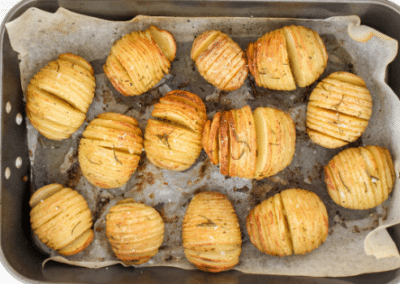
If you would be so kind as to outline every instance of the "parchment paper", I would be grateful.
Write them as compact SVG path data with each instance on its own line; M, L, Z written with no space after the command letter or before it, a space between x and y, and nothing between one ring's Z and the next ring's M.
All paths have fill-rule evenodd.
M373 97L373 112L368 128L361 138L347 147L374 144L389 148L395 164L396 178L399 170L400 144L400 101L385 82L386 66L396 57L398 45L396 41L368 27L362 26L357 16L336 17L322 20L255 18L180 18L138 16L127 22L113 22L80 15L61 8L54 15L32 7L14 21L6 24L13 49L20 54L21 84L24 92L31 77L49 61L66 52L76 53L90 61L94 68L97 84L95 98L88 112L86 122L71 138L63 141L51 141L38 134L27 119L28 139L32 169L31 177L32 191L47 184L55 182L77 189L86 199L93 214L95 236L91 245L84 251L74 256L66 258L47 248L36 239L37 245L50 254L48 259L74 265L95 268L118 263L105 236L105 217L110 207L123 198L130 197L154 207L159 211L165 222L165 237L159 253L143 266L172 266L187 269L196 268L186 260L181 243L181 225L186 208L194 194L203 191L218 191L226 194L234 206L240 221L243 238L243 246L239 264L234 269L249 273L285 275L326 276L345 276L396 269L400 267L400 257L395 244L385 228L400 222L400 198L399 183L397 178L394 191L386 202L374 209L357 211L341 208L332 201L326 191L322 167L335 155L346 147L333 150L323 148L312 143L305 132L305 114L309 95L316 84L289 92L273 91L257 87L251 75L239 90L232 92L221 92L206 82L198 73L190 57L191 44L197 35L208 29L218 29L230 35L243 49L265 33L287 25L294 24L310 27L320 34L326 46L329 56L328 66L320 80L335 71L351 71L364 79ZM82 133L87 124L100 113L106 111L119 112L135 117L143 131L155 103L169 91L181 88L199 95L206 104L208 115L211 119L217 110L239 108L247 104L254 110L257 106L275 107L289 113L295 121L297 136L295 156L290 166L273 177L259 181L225 177L220 174L218 166L211 165L204 151L190 169L184 172L175 172L157 168L148 161L144 152L139 168L126 185L120 188L109 190L100 189L89 184L80 171L77 156L77 146ZM282 190L294 187L311 190L320 196L328 209L330 228L326 242L309 254L297 256L275 257L260 253L250 242L245 225L245 218L250 210L266 198ZM114 41L130 31L147 29L151 23L171 32L177 41L177 55L169 74L154 88L141 96L126 98L116 91L103 73L102 67Z

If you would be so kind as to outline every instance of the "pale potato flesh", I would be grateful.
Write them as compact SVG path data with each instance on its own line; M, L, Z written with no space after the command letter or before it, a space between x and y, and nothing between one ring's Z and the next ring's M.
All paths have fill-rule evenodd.
M296 136L295 126L293 121L290 116L279 110L271 108L265 108L259 107L252 113L250 106L246 106L240 109L236 109L216 114L212 121L208 122L202 138L202 145L214 165L219 163L221 174L234 177L236 176L249 179L262 179L276 174L281 171L291 163L295 152Z

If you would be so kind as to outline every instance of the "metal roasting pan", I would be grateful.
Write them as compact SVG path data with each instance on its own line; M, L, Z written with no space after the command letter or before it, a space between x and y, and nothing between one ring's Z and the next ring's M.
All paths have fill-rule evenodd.
M35 246L31 234L29 218L30 176L29 154L25 121L18 118L26 116L23 102L17 53L12 50L4 23L16 18L29 8L34 7L53 13L60 7L83 14L111 20L128 20L139 14L158 16L219 16L312 18L319 19L341 15L358 15L361 19L361 23L376 29L400 42L400 7L390 2L382 0L368 1L265 1L261 0L257 1L168 1L149 0L145 1L101 0L86 1L72 0L31 0L19 2L7 15L1 25L0 44L0 79L1 131L0 135L1 147L0 172L0 259L10 274L23 283L199 283L330 283L334 284L349 283L400 283L400 270L341 278L288 277L284 276L244 274L234 270L217 274L210 274L195 270L190 271L167 267L149 268L124 267L119 265L98 269L88 269L50 262L42 269L42 262L47 256ZM400 55L389 65L387 75L388 84L396 94L400 95ZM400 225L388 229L399 248L400 246ZM16 165L17 159L22 161L22 165Z

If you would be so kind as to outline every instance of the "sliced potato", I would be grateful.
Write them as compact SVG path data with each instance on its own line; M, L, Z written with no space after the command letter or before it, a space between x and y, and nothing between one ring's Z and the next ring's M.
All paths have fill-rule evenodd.
M191 57L195 62L199 73L211 84L221 90L232 91L241 87L248 74L247 60L246 59L245 54L237 44L226 34L219 31L211 30L204 32L197 37L193 43L191 53Z
M125 35L114 44L103 68L106 75L115 88L125 96L134 96L143 94L152 88L163 78L164 74L168 74L171 63L174 60L176 52L176 43L172 34L155 26L150 26L149 30L141 31L135 31Z
M309 86L311 84L321 75L327 66L328 56L324 45L318 33L308 28L301 26L295 26L293 25L284 27L283 30L285 34L286 43L288 47L289 60L295 80L298 86L303 87Z
M294 123L290 116L279 110L271 108L257 108L254 112L254 118L256 127L257 139L257 156L255 176L256 179L262 179L274 175L282 170L290 164L293 158L295 150L296 133Z
M221 116L221 112L217 112L214 116L212 121L208 120L205 125L202 138L202 142L203 148L207 154L211 161L211 163L215 165L219 163L219 125Z
M155 106L152 115L160 120L152 119L148 120L145 132L144 148L147 156L152 163L159 167L177 171L182 171L188 169L197 159L201 151L202 147L202 138L204 126L207 118L205 106L201 99L194 94L184 91L177 90L167 93ZM212 151L212 145L205 144L205 149ZM203 140L206 144L207 140Z
M275 90L292 90L296 89L296 84L301 87L305 87L315 82L324 71L327 65L328 57L324 44L320 36L314 31L306 27L291 25L265 34L254 43L249 44L246 52L248 60L249 70L254 78L257 85L263 87Z
M26 113L32 124L42 135L49 139L60 140L70 137L72 133L76 132L84 121L88 109L94 97L95 85L95 81L93 69L89 63L81 57L70 53L60 55L58 59L50 62L37 73L32 78L27 88L26 93L27 100L26 107Z
M335 148L343 146L358 139L365 130L367 126L372 113L372 98L362 78L350 73L341 71L333 73L321 81L311 93L307 109L307 131L312 141L321 146L328 148Z
M80 142L78 156L81 169L83 174L90 183L101 188L114 188L119 187L125 184L136 170L139 162L143 147L143 136L136 119L123 115L115 113L103 113L90 122L83 133L83 137Z
M257 85L274 90L292 90L296 89L296 86L289 62L289 60L285 37L283 30L277 30L266 34L254 44L255 51L254 55L256 56L254 59L256 68L252 69L254 73L258 74L254 77L259 79Z
M130 197L120 201L115 205L111 207L106 217L106 234L116 257L126 264L131 265L137 265L145 263L151 258L158 253L158 249L162 244L164 236L164 223L159 213L153 208L143 204L137 203Z
M242 243L239 222L232 205L225 195L215 192L204 192L194 196L191 201L185 214L182 227L182 238L185 254L188 260L201 270L214 273L228 270L234 267L239 261Z
M59 184L49 184L37 190L32 196L29 202L31 208L30 215L30 219L32 230L45 245L63 255L72 255L80 252L89 246L93 239L92 220L91 212L86 201L83 196L76 191L70 188L65 188Z
M319 247L326 239L328 234L329 224L327 211L324 205L320 199L315 193L301 189L287 189L269 198L251 210L246 219L246 226L249 234L250 240L261 252L276 256L284 256L294 254L305 254Z
M325 176L325 180L328 192L334 202L341 206L352 209L360 209L358 210L370 209L379 205L387 199L394 186L395 176L393 163L389 151L385 148L377 146L365 146L367 147L349 148L336 155L324 168Z

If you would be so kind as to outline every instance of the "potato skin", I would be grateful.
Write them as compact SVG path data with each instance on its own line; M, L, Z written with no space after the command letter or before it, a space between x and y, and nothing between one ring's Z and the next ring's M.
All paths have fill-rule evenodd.
M71 53L67 53L59 55L58 59L51 61L37 73L33 77L27 87L26 94L27 99L26 108L27 115L32 125L44 136L49 139L56 140L61 140L66 139L72 135L81 126L85 119L87 111L94 98L95 84L94 72L92 67L86 60L79 56Z
M260 251L270 255L279 256L285 256L293 254L305 254L319 247L326 239L328 234L329 224L327 211L325 206L317 195L313 192L301 189L287 189L265 200L250 211L246 219L246 226L251 241Z
M56 184L47 185L37 190L32 196L29 203L31 207L30 216L31 227L33 231L38 237L42 243L61 254L66 256L76 254L87 248L93 240L92 219L92 215L87 203L83 196L76 191L70 188L65 188L60 184Z
M247 60L245 54L238 44L233 41L227 34L214 30L210 30L204 32L197 37L193 43L191 53L191 57L195 62L198 70L204 79L214 86L221 90L232 91L239 89L243 84L248 74Z
M390 154L387 149L382 147L369 145L365 147L349 148L336 155L324 168L325 177L328 193L335 203L345 208L362 210L366 209L370 209L379 205L387 199L393 188L395 180L395 175L393 162Z
M225 195L215 192L203 192L194 196L188 207L183 221L182 232L182 237L185 255L191 263L201 270L214 273L228 270L232 268L238 263L241 250L241 235L239 223L233 207Z
M80 141L78 153L79 164L83 174L90 183L101 188L116 188L125 184L136 170L139 162L143 146L143 136L136 119L121 114L113 113L103 113L90 122L83 133L83 137Z
M115 205L111 207L106 217L106 234L113 250L116 256L123 262L130 265L139 265L145 263L156 254L163 241L164 235L164 223L159 213L152 207L142 204L137 203L130 197L120 201Z
M312 141L317 144L326 148L336 148L344 146L351 142L356 141L363 133L368 125L372 112L373 101L370 94L363 79L351 73L340 71L334 72L317 84L310 96L307 108L307 132Z

